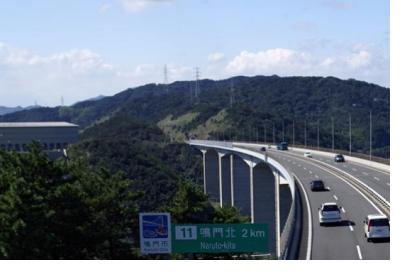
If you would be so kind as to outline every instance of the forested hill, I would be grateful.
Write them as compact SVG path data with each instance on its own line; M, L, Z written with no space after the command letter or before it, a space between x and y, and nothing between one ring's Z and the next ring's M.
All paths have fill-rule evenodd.
M99 100L81 102L69 107L41 108L9 114L0 117L0 121L50 121L62 120L77 123L84 129L107 120L118 114L130 116L146 123L157 126L172 140L181 141L188 135L195 135L199 138L212 137L216 138L255 139L257 135L260 140L264 140L266 130L267 139L282 140L283 127L285 131L285 139L291 142L293 138L292 124L295 123L295 143L304 144L304 129L306 121L308 138L308 145L316 145L316 134L318 121L320 126L320 142L322 147L331 147L331 119L334 118L335 136L335 148L346 149L348 146L348 119L350 113L352 120L353 150L366 153L369 149L369 113L372 112L373 120L373 149L376 155L389 157L390 131L389 123L390 89L356 80L343 80L332 77L291 77L265 76L245 77L241 76L219 81L207 80L199 80L200 94L195 98L195 82L189 81L175 82L167 86L154 84L150 84L126 90L115 95Z
M39 146L32 146L32 153L11 153L0 151L0 194L0 201L6 201L3 218L0 222L0 248L0 258L73 259L123 259L148 258L139 254L138 212L170 212L173 222L184 224L195 223L233 223L249 221L249 217L242 217L236 209L211 203L202 192L202 153L181 142L187 137L247 140L265 139L279 141L284 138L292 143L294 122L296 143L303 144L305 128L307 124L308 145L315 146L318 120L320 127L320 145L329 147L331 143L331 118L334 118L335 148L348 148L348 117L351 113L353 150L367 152L369 145L369 111L373 116L373 150L375 155L389 156L389 89L358 81L316 77L252 77L236 77L222 81L201 80L199 96L194 97L195 82L176 82L167 86L151 84L123 91L111 97L81 102L69 107L37 108L0 116L0 121L70 121L81 125L81 140L68 149L69 161L47 161ZM228 254L201 257L206 258L232 258Z

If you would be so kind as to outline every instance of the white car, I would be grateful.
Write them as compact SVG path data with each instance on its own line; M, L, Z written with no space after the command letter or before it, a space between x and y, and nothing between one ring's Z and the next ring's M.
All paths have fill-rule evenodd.
M373 215L368 215L364 221L364 226L365 236L367 239L367 241L371 241L373 239L385 239L390 238L390 225L389 220L385 215L375 214Z
M311 152L304 152L304 157L312 158L312 156Z
M322 204L320 208L318 208L319 212L319 221L320 225L322 225L328 223L340 223L342 220L340 209L340 207L334 202L327 202Z

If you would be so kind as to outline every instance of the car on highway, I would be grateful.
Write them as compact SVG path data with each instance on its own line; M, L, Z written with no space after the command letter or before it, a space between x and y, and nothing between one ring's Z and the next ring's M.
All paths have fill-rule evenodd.
M373 215L368 215L364 221L363 220L364 226L364 230L367 241L370 241L376 239L386 239L390 238L390 223L388 218L384 215L376 214L371 214Z
M340 223L342 220L340 209L342 209L334 202L327 202L322 204L320 208L318 208L319 212L319 221L320 225L322 225L330 223Z
M340 154L336 154L338 155L335 155L334 160L336 162L345 162L344 156Z
M261 147L260 150L261 151L266 152L266 148L265 147Z
M310 182L310 185L311 191L322 191L326 190L324 183L322 180L314 180Z
M304 151L304 157L311 158L312 158L312 156L311 152L306 151L305 153Z
M277 145L277 150L288 150L288 143L286 142L282 142Z

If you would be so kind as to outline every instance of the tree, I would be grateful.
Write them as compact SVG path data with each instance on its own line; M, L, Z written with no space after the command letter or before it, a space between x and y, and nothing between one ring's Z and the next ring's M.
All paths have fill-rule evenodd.
M51 161L42 153L39 145L32 144L28 153L8 153L0 151L0 234L0 258L7 259L121 259L136 258L136 241L134 237L137 233L138 193L129 188L129 182L120 173L112 174L103 169L93 169L79 161Z

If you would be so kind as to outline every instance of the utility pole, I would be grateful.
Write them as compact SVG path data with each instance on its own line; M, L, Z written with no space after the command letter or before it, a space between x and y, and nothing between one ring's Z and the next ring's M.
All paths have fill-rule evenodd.
M351 157L352 147L352 140L351 125L351 115L349 112L349 154Z
M306 148L307 146L307 121L305 118L305 122L304 137L304 144Z
M319 141L320 137L320 133L319 122L319 118L317 121L317 148L319 151L320 143L320 139Z
M370 119L369 117L370 125L370 135L369 139L370 138L369 140L370 144L369 142L370 146L370 153L369 151L370 156L370 160L372 160L372 111L370 111Z
M332 150L334 153L334 119L335 118L331 117L332 132Z

